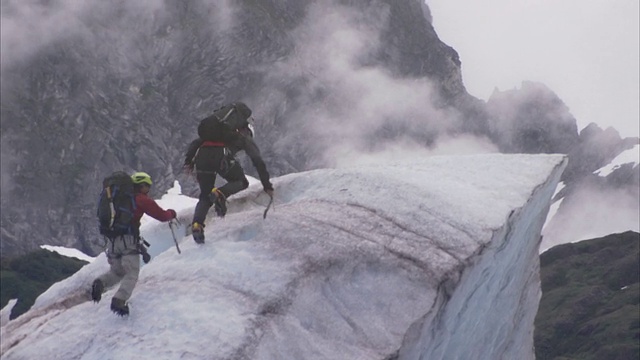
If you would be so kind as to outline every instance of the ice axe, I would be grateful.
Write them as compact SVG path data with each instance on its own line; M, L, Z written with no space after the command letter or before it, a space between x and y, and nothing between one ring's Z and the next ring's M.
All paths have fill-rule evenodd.
M271 206L273 202L273 195L269 193L266 193L269 195L270 199L268 204L263 214L263 219L266 219L267 213Z
M177 238L175 233L174 226L176 226L180 225L179 221L178 220L174 218L169 222L169 226L171 230L171 231L176 247L178 253L181 254L181 250L180 250Z

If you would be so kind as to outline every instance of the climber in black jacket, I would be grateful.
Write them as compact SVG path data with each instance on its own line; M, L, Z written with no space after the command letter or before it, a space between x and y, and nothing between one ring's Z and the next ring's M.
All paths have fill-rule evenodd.
M251 110L243 103L239 102L218 108L212 115L202 120L198 128L199 137L191 142L186 153L184 166L187 171L195 171L200 189L199 200L195 209L192 226L194 240L198 243L204 243L204 221L210 208L213 204L218 217L224 217L226 213L226 198L231 195L247 188L249 183L239 162L235 159L235 155L240 151L244 150L252 162L257 171L264 190L273 199L273 187L270 181L270 177L257 145L253 139L253 132L251 128ZM218 174L228 182L219 188L215 188L215 181Z

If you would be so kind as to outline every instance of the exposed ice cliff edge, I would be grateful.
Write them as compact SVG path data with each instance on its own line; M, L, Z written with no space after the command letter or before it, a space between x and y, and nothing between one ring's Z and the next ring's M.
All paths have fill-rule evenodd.
M264 200L259 186L253 186L240 196L230 199L229 215L223 220L211 219L206 228L207 243L199 247L189 238L182 239L180 256L168 241L166 225L148 221L142 232L158 254L142 271L131 301L131 316L122 320L109 312L108 303L115 290L108 291L99 305L86 300L89 281L108 267L104 255L43 294L30 311L2 327L2 359L8 359L347 359L533 359L533 323L540 297L538 251L541 229L567 158L561 155L488 155L433 157L409 162L312 171L275 178L276 206L263 221ZM184 202L176 197L163 199L165 206ZM189 218L192 207L184 207L179 215Z

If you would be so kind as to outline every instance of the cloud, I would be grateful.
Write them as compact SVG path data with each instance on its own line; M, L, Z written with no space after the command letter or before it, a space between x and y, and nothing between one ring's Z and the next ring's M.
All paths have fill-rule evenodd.
M122 1L118 2L94 0L68 0L50 1L28 0L12 1L2 1L1 22L1 60L3 72L36 56L40 51L69 39L78 37L91 41L102 39L104 43L96 43L96 48L107 48L112 50L113 46L120 47L120 53L133 48L135 36L129 32L132 27L138 27L148 21L152 21L164 11L164 0L154 0ZM96 26L102 22L123 24L127 26Z
M540 249L545 250L559 244L595 238L614 233L619 233L632 230L640 233L640 209L637 202L637 194L631 194L629 189L604 189L585 184L581 186L570 196L563 200L557 213L549 222L543 230L543 239Z
M415 159L420 159L432 156L449 155L463 155L487 153L499 153L497 147L489 140L485 138L480 138L465 134L456 136L441 136L432 148L428 148L409 139L403 142L389 143L374 151L365 152L355 149L347 147L342 147L335 151L332 163L332 165L338 168L349 168L358 165L377 164L386 163L395 164L408 162L409 164Z
M74 36L84 26L80 19L81 15L91 6L90 2L79 0L70 0L52 3L32 0L19 1L2 1L0 26L1 46L0 54L1 58L2 70L34 55L43 47L65 38Z
M270 89L259 104L271 103L269 111L277 113L287 109L288 125L294 131L285 131L291 137L281 139L279 145L284 146L297 142L301 132L318 142L318 148L326 147L317 162L330 163L340 146L364 151L375 150L389 141L414 141L418 138L442 133L459 125L458 116L453 110L436 109L429 100L435 95L430 79L396 78L385 68L372 60L381 49L380 34L388 25L389 7L381 3L362 9L340 5L336 0L310 4L303 22L286 36L295 43L292 55L275 64L262 69L268 76L265 88ZM118 76L139 78L143 76L142 65L172 56L174 51L170 43L160 46L149 43L149 35L158 30L170 31L179 25L164 21L166 13L178 11L161 0L106 2L95 0L65 0L45 2L27 0L2 2L2 72L16 64L21 64L44 48L74 37L87 41L81 50L100 60L91 67L102 67ZM207 20L211 27L199 29L220 38L235 27L239 8L232 0L195 2L188 5L198 8L194 11ZM297 92L288 92L293 83Z
M389 7L377 5L362 9L350 8L331 2L309 6L305 21L291 33L296 47L292 56L263 71L268 74L267 88L272 89L261 103L279 103L280 109L271 109L275 112L287 111L291 119L291 130L284 135L298 138L301 131L307 134L307 140L327 144L322 161L329 164L339 153L367 152L385 146L386 142L402 142L445 132L459 125L458 115L451 110L436 109L429 100L436 95L432 82L426 78L398 78L373 60L381 45L380 38L381 32L388 25ZM280 139L282 144L295 143L298 139ZM291 91L291 83L296 89Z

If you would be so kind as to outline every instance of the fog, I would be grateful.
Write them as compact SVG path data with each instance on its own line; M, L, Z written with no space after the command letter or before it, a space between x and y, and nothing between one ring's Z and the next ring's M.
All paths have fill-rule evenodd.
M540 247L541 251L563 243L573 242L601 237L614 233L619 233L631 230L640 233L640 208L637 202L637 194L630 193L628 189L619 189L609 190L591 186L582 186L570 199L564 200L560 203L559 211L554 218L550 220L543 231L543 240Z
M460 115L451 108L437 109L430 102L438 96L428 78L394 78L386 68L370 63L370 58L380 47L379 35L388 24L388 6L369 7L365 12L344 6L333 0L311 5L299 26L288 34L294 45L293 54L273 64L261 65L249 70L265 74L266 82L263 91L257 90L253 96L244 99L255 111L259 132L274 125L278 114L286 112L288 119L286 128L273 146L277 150L283 150L302 141L314 143L318 154L310 160L307 167L334 166L348 154L351 160L358 154L380 153L389 149L396 155L399 148L407 148L410 155L420 148L446 143L451 144L451 138L438 139L441 134L446 134L460 126ZM162 0L110 2L71 0L45 2L28 0L2 2L2 58L3 86L11 86L11 78L4 78L4 74L38 56L50 47L68 43L70 39L97 64L83 63L99 76L114 76L132 81L131 88L134 94L153 73L157 63L180 62L180 44L161 45L148 43L152 33L159 31L172 32L173 27L165 21L170 10ZM210 28L201 29L213 38L221 38L232 33L238 10L231 1L201 1L188 6L198 6L198 12L210 17ZM465 136L454 141L463 148L486 148L488 140ZM438 148L437 153L462 152L455 147L449 145ZM293 95L290 91L290 84L302 84ZM3 158L8 158L7 149L3 148ZM4 177L3 188L9 183Z
M381 31L387 26L388 7L382 6L362 11L340 5L334 2L311 5L307 13L305 21L291 33L296 48L292 56L266 69L268 94L257 101L269 107L289 110L291 114L290 130L279 140L277 145L284 146L298 142L300 137L317 142L324 149L323 156L311 165L322 164L332 166L344 161L345 155L352 161L360 155L364 157L389 150L400 157L399 149L407 147L409 156L418 148L424 149L428 145L424 138L426 134L435 138L437 134L444 134L460 125L459 114L453 109L436 109L430 101L438 96L431 81L426 78L394 78L386 68L370 64L369 58L381 47L379 39ZM300 92L291 95L288 91L287 84L305 83ZM465 141L473 143L487 141L466 136Z

